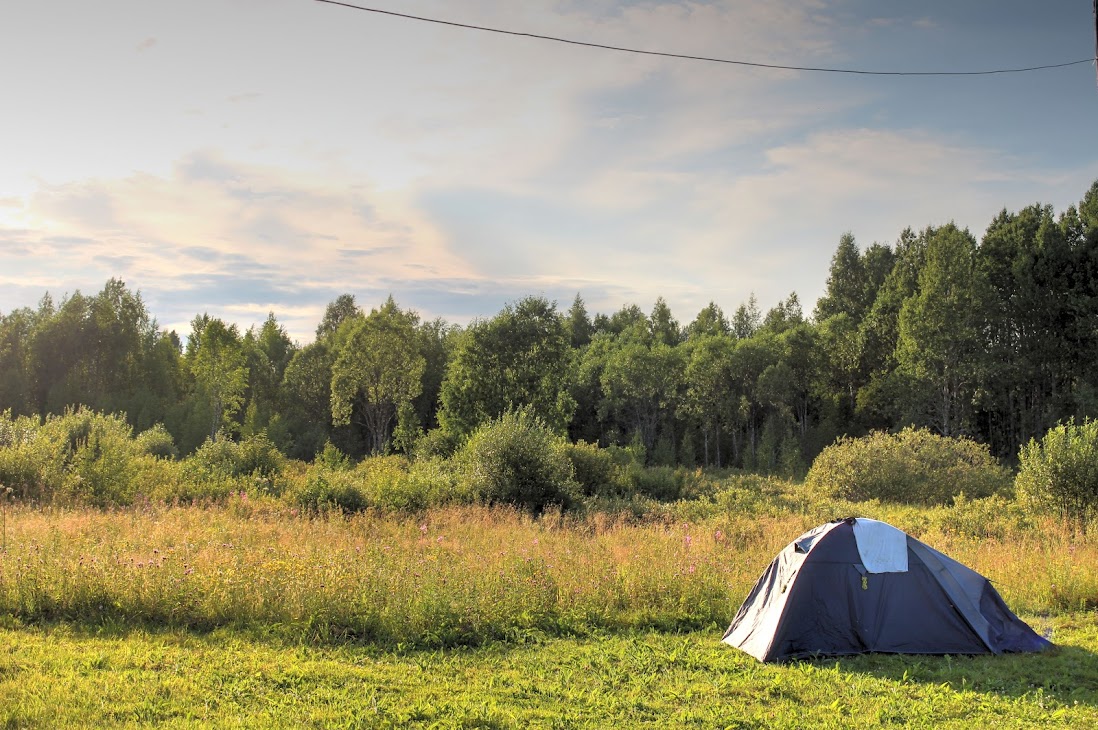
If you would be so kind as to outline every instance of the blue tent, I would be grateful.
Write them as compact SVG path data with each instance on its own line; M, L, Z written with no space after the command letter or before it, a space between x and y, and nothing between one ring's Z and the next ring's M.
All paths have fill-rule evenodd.
M756 583L722 640L765 662L821 655L832 656L876 652L912 654L975 654L1040 651L1052 645L1014 615L985 577L886 523L862 518L851 518L825 524L801 535L780 552Z

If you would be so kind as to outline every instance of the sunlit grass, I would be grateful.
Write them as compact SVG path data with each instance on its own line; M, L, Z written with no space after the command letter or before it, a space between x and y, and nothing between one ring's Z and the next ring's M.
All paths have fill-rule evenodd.
M643 519L597 512L575 517L551 513L538 518L511 509L478 507L439 508L417 515L354 514L302 514L281 502L237 495L221 506L149 506L115 510L8 507L4 525L6 549L0 552L0 611L25 621L51 620L202 629L237 625L314 642L347 641L387 645L446 646L614 631L723 629L773 554L804 530L823 520L813 510L751 513L709 508L691 518L689 503ZM1015 611L1046 615L1098 606L1098 545L1043 524L1000 524L990 537L956 529L957 519L948 512L861 504L860 514L891 521L991 578Z
M1036 655L962 657L871 656L767 666L718 642L720 634L645 632L451 649L381 648L348 644L312 646L260 638L226 628L203 634L178 630L80 629L66 623L0 630L0 727L102 727L133 726L206 727L535 728L666 727L803 728L894 727L943 728L1084 728L1098 725L1098 621L1089 613L1059 616L1054 622L1059 649Z

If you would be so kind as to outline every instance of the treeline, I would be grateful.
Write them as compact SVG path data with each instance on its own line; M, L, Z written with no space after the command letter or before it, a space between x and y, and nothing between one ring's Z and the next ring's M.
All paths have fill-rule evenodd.
M162 422L182 453L191 453L210 438L264 434L290 457L310 459L330 442L350 456L396 451L449 454L481 424L518 408L575 441L631 447L650 464L728 466L787 474L803 473L812 457L838 436L915 425L984 442L1000 457L1014 458L1020 446L1065 419L1098 416L1098 204L1098 181L1079 203L1058 214L1044 204L997 215L981 240L952 224L902 232L894 245L875 243L861 251L851 234L842 235L831 263L825 294L806 315L795 293L768 311L761 311L753 295L729 316L714 302L683 325L660 298L648 312L632 304L610 314L590 314L579 294L565 311L540 296L511 303L495 316L460 327L441 320L425 321L390 298L367 313L349 293L329 304L312 343L294 343L274 316L244 332L214 316L198 315L185 344L174 332L162 332L140 296L115 279L92 297L78 293L0 315L0 411L44 416L78 404L103 412L120 412L139 432Z

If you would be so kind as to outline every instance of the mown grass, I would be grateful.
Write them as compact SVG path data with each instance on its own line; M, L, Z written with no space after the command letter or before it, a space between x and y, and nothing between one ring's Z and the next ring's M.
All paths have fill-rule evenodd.
M719 643L719 633L641 632L440 650L383 649L348 644L315 646L260 639L226 628L214 632L93 630L58 623L0 630L0 727L192 727L553 728L620 727L778 728L917 727L1080 728L1098 726L1098 622L1092 614L1065 614L1052 621L1059 648L1040 655L985 657L917 657L871 656L766 666Z

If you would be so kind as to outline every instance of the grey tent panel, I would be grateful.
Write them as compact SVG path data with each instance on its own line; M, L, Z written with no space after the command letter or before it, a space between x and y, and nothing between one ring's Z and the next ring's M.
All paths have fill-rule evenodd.
M919 654L973 654L1036 651L1052 646L1012 613L985 577L907 535L908 569L903 572L870 573L862 564L854 531L855 517L822 525L796 539L778 554L754 587L725 634L724 641L765 662L819 655L835 656L872 652Z

